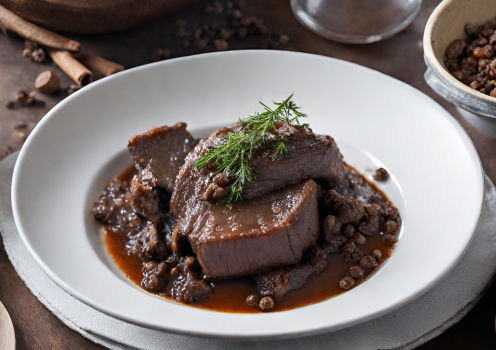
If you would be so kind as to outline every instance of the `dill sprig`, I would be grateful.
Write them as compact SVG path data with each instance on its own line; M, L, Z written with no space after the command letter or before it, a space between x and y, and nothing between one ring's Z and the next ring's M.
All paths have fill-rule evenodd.
M241 119L236 123L244 126L240 132L236 133L230 133L228 139L222 144L208 150L206 155L196 162L193 166L202 167L212 163L216 165L216 173L222 172L234 180L231 186L231 191L226 201L229 204L242 200L242 191L243 187L246 183L255 181L252 174L253 170L250 166L254 150L261 147L266 147L270 145L267 135L268 132L276 129L274 122L279 121L300 125L299 119L307 116L299 111L300 107L297 107L292 98L293 94L280 103L273 102L277 107L272 109L262 102L258 102L263 106L264 111L260 113L256 112L244 120ZM284 142L284 140L278 140L272 144L274 156L282 155L287 152Z

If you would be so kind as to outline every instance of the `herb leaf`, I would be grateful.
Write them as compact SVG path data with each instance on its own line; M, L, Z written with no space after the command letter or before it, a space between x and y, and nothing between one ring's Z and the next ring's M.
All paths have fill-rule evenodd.
M273 102L277 107L272 109L262 102L258 102L264 107L264 112L260 113L256 112L244 120L240 119L237 124L241 124L245 127L238 133L230 133L228 139L223 143L207 151L206 155L196 162L193 166L202 167L212 163L216 165L216 173L222 172L234 180L231 186L231 191L226 201L229 204L242 200L242 190L244 185L255 180L252 175L253 170L250 166L254 150L262 146L269 146L270 144L266 137L268 132L275 129L275 122L280 121L301 126L299 119L307 116L299 111L300 107L297 107L292 98L294 93L280 103ZM283 140L278 140L272 145L274 156L282 155L288 151Z

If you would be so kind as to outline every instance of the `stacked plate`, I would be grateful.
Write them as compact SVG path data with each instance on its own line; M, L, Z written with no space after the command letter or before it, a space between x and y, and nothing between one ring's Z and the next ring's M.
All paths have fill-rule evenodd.
M159 330L195 335L244 339L270 339L328 332L355 325L387 313L419 297L447 275L462 257L472 238L480 216L484 197L484 177L478 155L468 136L452 116L431 99L414 88L382 74L348 62L307 54L272 51L239 51L201 55L161 62L129 70L90 85L71 96L52 109L31 134L21 152L15 168L12 191L12 205L17 228L29 252L47 275L68 293L103 313L131 323ZM189 307L148 294L128 281L116 268L99 239L98 228L89 214L92 202L108 180L131 162L124 150L130 135L146 131L152 127L184 121L196 137L204 136L213 129L230 124L258 109L257 101L281 100L291 94L309 116L308 121L316 133L330 134L337 140L346 161L362 172L384 165L393 179L380 186L400 210L404 224L402 236L389 262L367 282L344 294L317 304L288 311L262 314L237 314L213 312Z

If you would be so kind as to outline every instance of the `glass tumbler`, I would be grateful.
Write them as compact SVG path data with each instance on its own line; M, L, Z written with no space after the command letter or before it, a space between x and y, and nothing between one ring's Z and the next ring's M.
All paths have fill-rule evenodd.
M402 30L411 23L420 10L422 0L291 0L292 11L298 20L305 26L319 35L332 40L346 43L363 44L376 42L387 38Z

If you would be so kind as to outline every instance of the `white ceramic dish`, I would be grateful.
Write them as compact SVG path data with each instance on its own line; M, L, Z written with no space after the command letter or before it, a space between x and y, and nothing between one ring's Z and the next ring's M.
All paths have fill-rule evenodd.
M143 326L187 334L250 339L291 337L335 330L362 322L389 312L424 293L450 271L462 256L471 239L480 214L483 197L483 174L476 150L465 132L447 112L427 96L405 84L377 72L343 61L307 54L272 51L238 51L195 56L162 62L133 69L92 84L57 105L37 126L22 149L15 168L12 197L14 216L21 236L31 254L46 273L66 291L95 308L115 317ZM185 121L196 136L245 116L260 108L257 101L281 100L294 92L297 102L309 116L308 120L316 132L334 135L347 161L363 172L382 164L391 172L393 180L380 185L399 208L404 222L402 237L389 262L369 281L345 294L318 304L289 311L263 314L232 314L207 311L164 300L149 294L128 282L112 265L98 240L98 226L89 215L91 203L108 180L130 162L125 150L129 135L143 132L154 126Z

